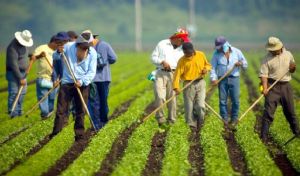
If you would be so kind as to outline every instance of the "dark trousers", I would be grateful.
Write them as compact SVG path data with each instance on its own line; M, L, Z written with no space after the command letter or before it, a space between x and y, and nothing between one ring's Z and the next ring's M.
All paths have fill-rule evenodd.
M108 115L109 109L107 100L108 98L109 90L109 86L110 82L108 81L104 82L95 82L91 84L91 89L89 97L88 106L91 117L95 126L96 130L98 130L104 126L108 121Z
M274 118L274 114L278 104L281 104L283 109L284 114L286 118L290 125L291 131L295 134L299 133L299 128L294 108L293 95L293 93L291 85L287 82L278 82L269 92L265 98L264 112L261 132L261 136L262 138L266 137L269 130L269 125L273 122ZM274 81L275 80L268 80L268 86L270 86Z
M75 138L78 137L80 138L84 133L84 120L85 110L78 93L74 84L64 84L60 86L60 87L58 95L57 105L56 118L55 118L53 130L52 135L55 135L61 131L63 127L65 122L67 121L66 118L68 118L69 110L69 106L72 99L74 99L75 109L75 123L74 127L75 133ZM89 86L82 86L80 88L84 101L87 103L89 92Z

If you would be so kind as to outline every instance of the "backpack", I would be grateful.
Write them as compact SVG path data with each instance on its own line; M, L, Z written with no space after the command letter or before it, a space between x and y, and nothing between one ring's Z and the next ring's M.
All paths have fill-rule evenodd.
M101 53L98 53L98 49L99 45L100 42L99 41L96 45L95 50L96 48L97 56L97 69L104 69L102 68L108 64L108 61L104 59Z

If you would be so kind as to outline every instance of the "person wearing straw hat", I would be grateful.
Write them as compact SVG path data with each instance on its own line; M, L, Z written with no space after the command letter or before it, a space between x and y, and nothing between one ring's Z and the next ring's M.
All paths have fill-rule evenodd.
M182 49L181 45L185 42L189 42L188 33L185 29L180 28L168 39L166 39L159 42L156 47L152 53L151 58L152 63L155 65L157 70L154 82L155 106L157 108L161 106L164 102L175 94L173 90L172 84L173 80L173 73L176 69L178 60L184 55ZM167 119L169 123L174 123L176 119L176 98L173 98L167 105L169 113L168 114L168 119ZM159 124L162 125L166 122L164 115L163 109L159 109L155 115Z
M180 58L174 76L173 84L173 88L177 95L180 93L180 89L179 84L181 79L184 85L188 84L189 82L193 81L193 83L183 91L184 101L185 117L186 123L190 126L193 132L199 127L197 122L199 122L203 120L205 112L205 98L206 90L205 92L206 83L203 78L206 73L211 70L211 64L208 62L204 53L200 51L195 51L193 46L191 42L186 42L182 44L183 53L184 51L184 56Z
M276 110L278 104L281 104L285 116L294 134L299 137L300 135L299 123L296 116L294 106L293 95L293 91L291 86L288 82L292 80L291 74L295 72L296 66L294 58L290 51L286 50L279 38L273 37L269 37L265 47L268 53L263 60L261 64L260 71L260 78L262 83L263 89L262 93L264 94L265 98L264 111L262 119L261 136L262 141L266 141L268 136L269 128L274 119L274 114ZM287 72L287 73L273 88L268 91L268 87L277 80Z
M220 114L223 119L226 125L230 119L230 123L233 124L237 123L238 120L239 110L240 82L240 68L246 69L248 65L246 60L243 54L239 49L234 47L229 43L225 37L220 36L215 39L215 51L212 57L211 63L212 67L210 78L213 85L217 83L217 80L227 73L230 70L235 67L231 73L218 84L219 92L219 100ZM231 101L231 113L228 113L228 108L227 104L228 96L230 97ZM231 115L231 119L228 118L229 114Z
M89 41L92 36L89 36L89 38L85 38L80 34L74 43L68 45L58 46L57 52L54 52L53 57L55 59L63 59L63 71L61 80L61 84L58 95L56 116L52 133L49 138L51 138L58 134L62 129L68 115L69 107L71 100L74 99L75 107L75 122L74 126L75 136L75 141L80 141L84 140L84 120L85 110L83 102L81 102L80 94L77 92L77 88L79 88L83 98L84 102L87 103L89 92L89 86L95 76L96 72L97 61L97 54L93 47L90 47ZM74 82L72 75L74 74L76 82Z
M96 75L91 84L88 104L89 111L90 113L96 129L95 130L97 131L103 127L108 121L108 115L109 111L108 100L107 102L109 92L109 88L111 80L111 76L110 65L116 63L117 56L115 52L110 45L106 42L102 40L95 38L99 35L94 34L89 30L85 30L87 31L83 31L84 36L89 34L92 35L94 39L90 43L95 49L97 52L97 70Z
M63 32L59 32L51 38L49 43L38 46L35 50L32 56L32 59L36 60L37 69L36 90L37 97L38 101L42 99L45 95L53 86L54 80L52 79L53 69L53 60L52 56L57 47L61 40L69 41L69 38L67 34ZM41 119L45 119L51 116L53 112L54 108L54 103L56 92L57 91L52 91L49 95L44 101L39 104L39 106L41 113Z
M27 88L26 73L25 73L28 66L28 47L31 47L33 44L32 33L28 30L22 30L24 31L19 31L15 33L15 37L10 43L7 48L6 57L6 79L8 82L8 114L10 114L11 118L22 115L22 105L23 101ZM18 100L15 110L12 113L12 107L20 86L24 86L24 87Z

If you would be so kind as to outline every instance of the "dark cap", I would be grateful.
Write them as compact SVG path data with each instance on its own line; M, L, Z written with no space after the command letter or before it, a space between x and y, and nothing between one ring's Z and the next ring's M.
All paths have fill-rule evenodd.
M59 32L55 35L54 39L57 40L64 41L68 41L69 40L69 36L68 36L67 32Z
M220 49L223 45L223 44L227 42L226 38L223 36L218 36L215 40L215 47L216 49Z
M189 53L193 53L194 52L194 48L192 44L193 43L188 42L184 42L182 45L183 52L186 53L186 52Z
M70 38L74 38L77 39L78 35L77 36L76 32L72 31L68 31L67 33Z

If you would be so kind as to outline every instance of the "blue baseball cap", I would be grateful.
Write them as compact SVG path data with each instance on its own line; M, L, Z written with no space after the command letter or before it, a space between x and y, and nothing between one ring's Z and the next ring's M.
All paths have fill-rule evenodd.
M215 49L220 49L227 41L225 37L223 36L218 36L215 40Z
M54 39L57 40L64 41L68 41L70 38L67 32L59 32L55 35Z

